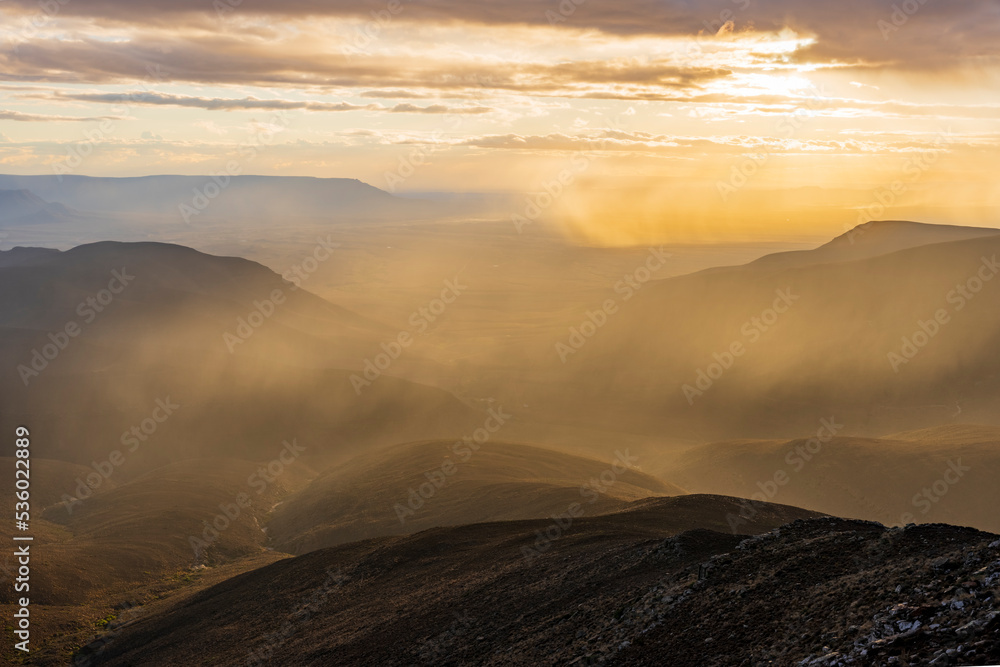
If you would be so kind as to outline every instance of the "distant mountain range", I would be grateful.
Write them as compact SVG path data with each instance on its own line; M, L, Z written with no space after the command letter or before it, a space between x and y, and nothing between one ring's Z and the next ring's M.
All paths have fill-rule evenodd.
M816 249L772 254L750 264L755 267L780 268L860 260L925 245L1000 235L1000 229L928 224L905 221L873 221L858 226Z
M87 464L121 446L122 433L148 416L157 399L171 398L185 406L157 432L158 448L145 448L125 466L133 475L181 458L210 455L269 458L283 440L295 436L311 441L310 457L331 461L374 442L398 442L447 433L460 437L483 418L442 389L382 376L363 392L356 392L350 378L398 331L315 297L262 265L240 258L210 256L179 245L105 242L81 246L65 252L18 248L0 253L0 398L4 428L27 419L35 422L39 433L36 455Z
M569 385L559 392L571 407L583 400L573 387L602 392L608 401L634 407L640 421L658 413L675 429L692 422L706 438L744 437L753 434L799 433L816 428L821 418L835 415L851 429L883 433L960 420L996 424L1000 409L1000 235L996 230L881 222L866 225L815 250L768 256L749 264L649 282L572 355L570 363L588 382Z
M994 424L1000 403L1000 280L993 280L1000 244L996 230L920 226L913 223L874 223L819 249L795 254L791 267L780 255L737 267L648 282L563 365L555 354L527 370L519 401L545 407L536 419L569 418L580 424L623 419L638 432L696 433L702 441L751 436L792 437L816 430L820 419L833 417L845 425L845 433L872 432L882 434L956 421ZM212 256L168 243L89 243L67 252L22 248L0 253L0 358L8 370L0 390L14 406L29 404L42 411L51 398L34 386L77 387L82 406L104 394L84 389L86 377L110 378L123 372L143 385L189 368L188 374L131 395L171 393L179 385L202 397L225 376L235 382L233 396L251 418L235 420L255 439L288 419L280 416L264 428L257 428L278 406L249 410L241 393L254 377L274 381L304 366L321 385L342 374L345 405L369 401L388 389L425 392L472 416L447 389L397 379L403 369L420 367L429 381L447 374L410 353L400 356L369 390L356 395L349 378L399 332L297 289L271 270L248 260ZM88 324L64 353L35 378L30 372L27 390L20 372L69 321ZM137 278L93 323L81 322L94 309L79 304L108 286L114 271L125 268ZM249 328L252 337L228 338L276 288L289 297L262 326ZM505 397L506 386L478 386L479 395ZM309 385L280 385L288 402ZM434 412L406 410L421 422ZM298 403L318 406L315 392ZM216 445L227 451L233 433Z
M994 482L994 473L1000 470L1000 428L957 424L876 438L842 437L783 440L730 440L694 446L660 474L695 493L715 493L769 500L817 510L832 515L875 520L889 525L916 522L933 522L968 525L1000 534L1000 515L993 508L1000 504L1000 490Z
M355 179L263 176L153 176L125 178L41 175L29 176L0 175L0 190L10 190L21 194L0 196L0 222L12 222L20 211L45 205L66 207L94 215L131 218L135 221L168 219L191 224L209 221L229 220L247 224L257 222L287 222L291 220L373 220L399 218L417 218L439 212L433 203L417 199L400 198Z
M9 190L0 189L0 226L15 225L29 225L68 222L84 217L84 215L59 203L50 203L40 198L30 191L25 189Z

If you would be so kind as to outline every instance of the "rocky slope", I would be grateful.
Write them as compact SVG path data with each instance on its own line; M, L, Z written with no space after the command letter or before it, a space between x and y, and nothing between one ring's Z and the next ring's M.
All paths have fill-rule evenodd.
M152 613L119 629L115 639L101 647L100 665L189 664L196 658L216 664L515 665L927 665L989 665L1000 661L1000 559L998 536L941 524L889 529L875 523L821 517L797 509L716 496L686 496L637 502L625 512L578 520L545 548L527 557L550 526L538 521L482 524L350 544L286 560L216 585L166 611ZM735 535L724 526L741 513L745 520L739 527L757 536ZM769 532L766 526L801 517Z
M1000 542L995 535L939 524L888 529L876 523L830 519L801 521L740 543L734 550L708 560L703 566L703 579L696 582L665 582L653 587L623 613L623 621L610 627L623 650L614 654L616 664L659 665L665 655L676 665L988 665L1000 662Z

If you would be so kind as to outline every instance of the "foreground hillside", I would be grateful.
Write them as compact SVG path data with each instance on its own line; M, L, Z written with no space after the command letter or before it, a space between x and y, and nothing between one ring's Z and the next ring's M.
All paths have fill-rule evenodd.
M33 460L32 574L30 584L33 660L39 664L66 664L65 657L101 632L109 617L124 617L122 609L174 593L207 575L227 571L231 575L266 564L282 556L265 550L266 534L259 528L273 503L306 483L311 473L302 461L293 461L265 484L260 475L261 463L228 459L203 459L176 463L145 474L134 481L119 484L115 474L104 480L92 469L59 461ZM19 566L12 550L0 557L0 613L11 619L18 596L10 582ZM15 657L10 642L0 647L0 665ZM10 543L13 531L12 521L0 525L0 538ZM13 515L13 493L3 500L4 511ZM11 459L0 459L0 468L13 475ZM85 479L100 482L91 490ZM193 538L203 540L209 546L203 549ZM241 494L249 500L237 508ZM221 515L227 508L232 518ZM213 566L207 570L199 561Z
M503 662L538 664L586 650L587 636L634 595L672 572L678 573L719 551L732 549L741 539L729 533L729 520L742 510L739 499L709 496L641 500L623 512L600 516L479 524L430 530L412 536L369 540L313 552L236 578L209 589L172 609L143 616L124 628L102 651L100 664L140 664L145 656L155 655L160 664L191 664L207 658L217 665L242 665L259 658L271 664L445 664ZM762 533L797 518L816 517L815 513L779 505L765 505L740 528L747 533ZM696 528L701 532L679 538L685 552L678 556L661 548L663 540Z
M709 562L705 579L692 585L669 583L653 588L624 612L619 635L628 643L612 662L616 664L659 666L667 655L672 665L810 665L828 667L848 665L996 665L1000 660L1000 540L995 535L939 524L888 529L878 524L834 519L797 522L740 544L736 549ZM647 630L640 634L627 621L632 620Z
M323 473L306 488L288 498L274 512L267 526L275 548L294 554L370 537L415 533L432 527L517 519L540 518L561 513L575 502L590 516L622 509L627 502L651 496L681 495L685 491L638 471L638 459L627 450L614 452L606 462L525 445L502 442L485 442L481 445L471 440L455 442L436 441L411 443L363 455ZM493 411L501 421L504 414Z
M825 655L820 664L883 664L893 655L907 665L949 650L967 662L1000 656L995 633L1000 613L995 595L1000 577L997 536L943 525L888 529L873 523L831 519L790 507L715 496L684 496L640 501L619 513L577 520L563 530L550 521L521 521L436 529L408 537L363 541L287 559L212 587L169 609L153 611L116 630L116 636L100 650L101 665L140 665L146 655L171 664L325 664L405 665L420 664L623 664L678 665L793 664ZM730 523L743 533L763 534L755 538L732 534ZM853 659L838 663L832 653Z

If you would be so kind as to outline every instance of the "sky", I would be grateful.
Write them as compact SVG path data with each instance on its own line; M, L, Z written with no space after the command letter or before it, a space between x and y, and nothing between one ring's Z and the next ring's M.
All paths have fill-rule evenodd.
M1000 191L1000 0L886 0L575 0L480 2L461 0L284 1L246 0L0 0L0 173L71 173L102 176L229 172L355 178L393 192L454 191L526 193L523 212L557 216L584 235L610 244L656 237L660 230L706 226L755 234L833 229L890 217L996 226Z

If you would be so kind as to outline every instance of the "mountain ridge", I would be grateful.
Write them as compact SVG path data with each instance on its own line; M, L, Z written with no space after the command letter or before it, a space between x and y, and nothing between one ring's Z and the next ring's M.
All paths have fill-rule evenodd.
M421 209L425 204L418 200L402 200L385 191L353 178L329 178L253 175L156 175L128 177L99 177L76 175L0 175L0 188L28 189L41 198L83 211L120 216L150 216L161 219L176 218L187 224L196 224L201 220L240 219L245 222L280 221L293 214L303 218L379 218Z

